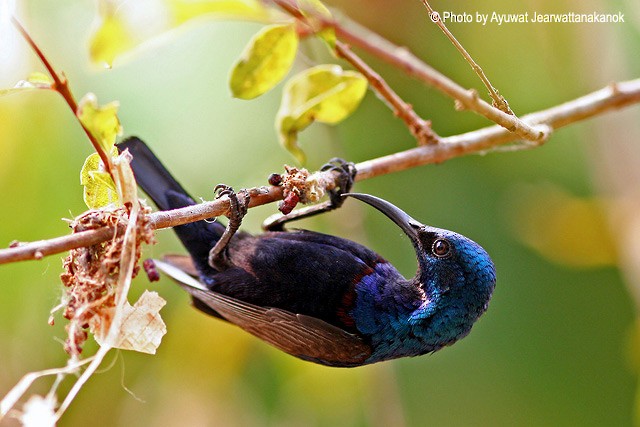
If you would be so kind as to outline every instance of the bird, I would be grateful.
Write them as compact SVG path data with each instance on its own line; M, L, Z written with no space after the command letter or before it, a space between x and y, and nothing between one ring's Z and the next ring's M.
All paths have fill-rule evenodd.
M389 360L432 353L456 342L467 335L474 324L487 309L496 284L495 267L488 253L477 243L455 232L422 224L388 201L369 194L345 193L339 197L356 199L377 209L401 229L411 242L416 253L418 269L415 276L407 279L389 262L369 248L348 239L303 229L269 231L255 235L240 231L232 235L222 250L225 263L209 262L212 249L225 233L226 227L218 221L198 221L173 228L189 255L170 255L157 262L159 268L170 276L190 294L194 307L205 313L231 323L288 354L303 360L331 367L356 367ZM121 152L127 148L132 156L131 166L138 185L161 210L182 208L196 203L141 139L132 136L118 145Z

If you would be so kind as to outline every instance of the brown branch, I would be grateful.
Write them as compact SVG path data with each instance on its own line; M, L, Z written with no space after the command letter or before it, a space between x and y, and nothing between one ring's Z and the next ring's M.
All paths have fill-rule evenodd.
M545 142L549 136L545 131L544 127L531 126L513 114L509 114L480 99L476 91L472 89L466 89L428 65L411 53L408 49L395 45L376 33L345 17L341 17L341 22L317 14L312 17L319 22L322 28L330 27L334 29L338 37L347 43L358 47L402 70L409 75L438 90L455 100L457 109L467 109L485 117L495 123L516 134L519 138L541 144ZM308 19L302 14L297 5L288 0L269 0L300 21L304 22Z
M114 236L115 232L112 228L106 227L103 228L85 231L65 236L58 237L47 240L42 240L33 242L12 244L12 247L0 250L0 264L28 260L38 260L46 256L69 251L76 248L94 245L106 241Z
M520 139L516 135L496 125L459 135L442 138L440 144L418 147L361 163L357 165L358 171L357 180L367 179L380 175L391 173L426 164L443 162L452 158L474 153L480 153ZM547 127L549 134L554 130L591 117L634 104L640 103L640 79L612 84L605 88L552 108L523 116L522 120L531 125Z
M497 125L459 135L443 138L439 144L422 146L357 164L358 173L356 177L358 181L431 163L440 163L449 159L469 154L483 152L517 140L518 136ZM541 125L552 130L608 112L634 104L640 103L640 79L613 84L603 89L554 107L524 116L522 120L531 125ZM114 233L109 227L74 234L49 240L39 241L0 250L0 264L25 260L40 259L44 256L67 251L76 248L100 243L112 237ZM156 229L165 228L226 214L228 207L227 197L171 211L156 212L151 214L152 227ZM280 187L259 187L249 190L251 197L250 208L283 199Z

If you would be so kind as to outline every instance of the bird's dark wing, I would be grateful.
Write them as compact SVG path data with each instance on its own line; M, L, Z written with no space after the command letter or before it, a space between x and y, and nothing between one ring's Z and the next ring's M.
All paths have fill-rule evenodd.
M380 282L394 282L401 275L392 267L385 269L383 278L379 274L379 263L387 263L374 252L352 241L309 231L293 231L268 233L232 240L228 248L228 255L234 267L214 275L211 282L208 277L200 277L209 289L257 306L277 308L314 317L350 332L357 332L351 313L357 298L356 288L364 277L374 275Z
M330 324L320 319L275 308L257 306L210 290L186 274L163 262L157 262L159 267L173 278L189 293L196 299L204 303L225 319L268 343L285 352L300 358L331 366L340 366L345 367L362 365L371 353L370 346L357 336Z
M364 246L350 240L317 232L300 229L297 229L286 232L269 232L262 234L262 238L276 237L279 239L284 240L304 242L322 245L329 245L344 251L350 255L360 260L369 266L373 266L378 263L387 262L378 253Z

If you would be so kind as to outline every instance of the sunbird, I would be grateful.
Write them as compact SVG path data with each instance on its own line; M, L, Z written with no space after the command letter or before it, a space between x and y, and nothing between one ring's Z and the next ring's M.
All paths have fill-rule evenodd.
M371 195L344 192L336 197L357 199L379 210L401 229L413 245L418 261L417 274L408 280L390 263L372 250L348 239L307 230L269 231L256 235L228 229L218 221L201 221L173 227L190 256L172 256L157 264L170 275L191 295L194 306L201 311L232 323L281 350L300 359L334 367L354 367L404 357L432 353L465 337L488 306L496 281L495 267L488 253L475 242L455 232L424 225L387 201ZM131 164L137 183L162 211L194 205L194 201L142 140L132 137L119 144L120 151L128 149L133 157ZM237 194L227 191L231 201L238 205ZM221 239L225 239L224 247L211 251ZM233 229L240 225L236 220Z

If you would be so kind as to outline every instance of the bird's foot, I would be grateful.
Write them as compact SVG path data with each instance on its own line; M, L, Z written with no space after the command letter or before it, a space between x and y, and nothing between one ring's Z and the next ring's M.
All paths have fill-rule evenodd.
M325 172L330 171L339 173L335 187L327 191L330 201L298 209L286 215L274 215L268 218L263 224L263 229L270 231L283 231L286 223L333 210L338 208L344 203L344 199L341 195L349 192L355 180L355 177L357 172L354 163L338 158L332 158L329 162L322 166L321 171Z
M340 195L350 192L354 182L357 171L354 163L348 162L341 158L331 158L329 162L322 166L320 170L323 171L330 171L338 173L337 183L336 187L328 191L331 206L328 210L332 210L341 207L344 202L344 198Z
M230 204L228 217L229 221L223 234L210 251L209 254L208 262L211 267L219 271L223 271L229 268L232 264L228 257L227 247L233 235L237 232L248 209L250 197L249 193L243 190L237 193L229 186L222 184L218 184L215 188L216 199L227 196Z

